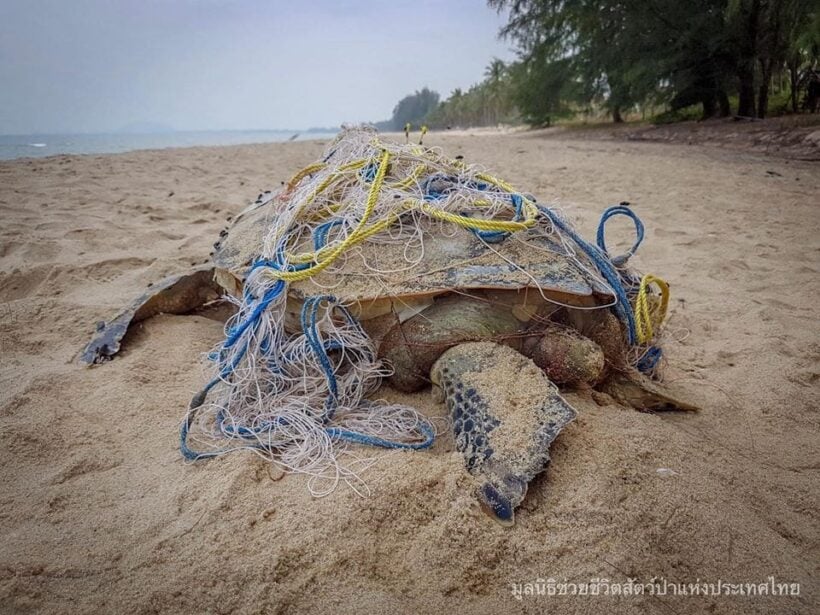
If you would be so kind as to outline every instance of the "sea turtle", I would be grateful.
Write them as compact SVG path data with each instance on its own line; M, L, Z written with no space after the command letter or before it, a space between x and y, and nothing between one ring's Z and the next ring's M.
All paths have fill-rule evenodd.
M447 403L453 421L456 449L463 453L467 470L480 480L479 501L501 523L512 524L515 507L524 499L529 481L547 466L549 446L564 426L574 419L577 412L561 397L557 386L595 387L638 409L692 409L691 405L668 396L658 386L628 366L625 330L609 308L615 300L611 290L597 279L593 265L582 256L570 259L558 239L542 232L490 244L463 228L446 234L433 227L425 231L423 257L413 270L389 265L405 262L405 244L363 242L361 251L342 262L333 273L324 272L289 286L285 327L293 332L300 328L298 316L304 300L331 287L339 302L350 309L394 371L389 383L401 391L415 391L432 384L434 392ZM81 358L90 364L114 356L128 327L157 313L186 313L226 292L240 298L247 266L257 258L279 201L275 194L266 193L235 219L216 244L212 264L157 284L109 323L98 326L98 334L85 349ZM375 275L367 265L374 263L394 272Z

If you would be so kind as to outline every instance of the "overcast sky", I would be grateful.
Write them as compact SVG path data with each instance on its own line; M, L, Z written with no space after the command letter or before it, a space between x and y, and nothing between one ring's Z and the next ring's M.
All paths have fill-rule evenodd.
M179 0L0 0L0 134L112 131L134 122L158 122L182 130L217 129L299 128L388 119L397 100L426 84L446 97L455 86L464 88L482 79L483 70L493 56L507 60L515 56L509 45L496 37L503 20L481 0Z

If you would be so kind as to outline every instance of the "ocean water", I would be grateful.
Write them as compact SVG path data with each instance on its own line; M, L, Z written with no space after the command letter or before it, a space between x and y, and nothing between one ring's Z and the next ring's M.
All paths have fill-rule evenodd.
M0 160L30 157L37 158L62 154L92 154L117 153L138 150L201 146L231 145L255 143L280 142L291 140L324 139L332 138L336 133L313 131L304 131L261 130L259 131L185 131L150 134L134 134L120 133L106 134L44 135L0 135Z

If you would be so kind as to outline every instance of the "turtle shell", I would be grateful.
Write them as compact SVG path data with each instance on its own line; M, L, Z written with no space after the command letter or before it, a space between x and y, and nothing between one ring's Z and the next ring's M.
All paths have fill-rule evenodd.
M359 316L366 319L394 310L397 302L411 310L438 295L455 291L511 292L525 298L515 303L540 303L547 300L574 306L608 305L613 299L610 289L590 273L596 269L579 251L578 260L566 256L560 243L548 234L525 232L523 239L516 234L499 243L487 244L467 229L457 228L445 234L432 227L423 234L423 255L416 267L407 267L406 242L366 241L359 245L330 272L324 271L306 280L292 283L289 288L289 300L299 303L306 296L331 293L346 304L358 306ZM239 293L247 267L261 253L264 238L277 211L278 200L275 195L268 193L239 215L217 244L214 256L218 282L230 292ZM310 244L299 248L310 251Z

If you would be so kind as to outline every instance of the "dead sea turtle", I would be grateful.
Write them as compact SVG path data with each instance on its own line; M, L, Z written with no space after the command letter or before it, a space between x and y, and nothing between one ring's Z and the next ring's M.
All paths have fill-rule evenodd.
M627 341L620 320L607 308L615 301L610 289L599 281L590 262L567 257L557 237L535 232L491 245L462 228L451 235L425 230L423 256L412 270L396 265L405 264L406 245L398 243L364 243L332 273L324 272L289 286L285 327L298 332L300 310L306 298L332 290L340 303L348 306L394 371L389 382L402 391L415 391L432 384L437 395L447 403L453 421L456 449L463 453L467 470L480 480L479 501L501 523L512 523L514 509L524 499L529 481L548 465L550 444L576 414L560 395L557 386L596 387L639 409L693 409L689 405L666 395L659 387L627 366ZM81 357L90 364L114 356L128 327L157 313L186 313L226 292L241 297L244 273L260 253L271 218L276 214L277 199L268 193L235 219L214 247L213 265L163 281L100 329ZM369 267L380 264L378 276Z

